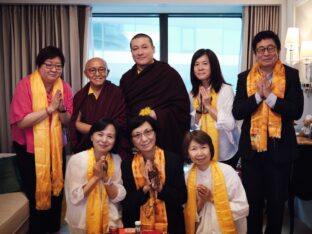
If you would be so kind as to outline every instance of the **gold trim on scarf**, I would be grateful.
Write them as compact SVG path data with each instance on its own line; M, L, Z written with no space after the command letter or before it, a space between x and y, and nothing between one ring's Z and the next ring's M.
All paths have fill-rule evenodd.
M219 131L216 127L216 122L209 113L203 114L202 113L201 120L201 124L200 129L207 133L210 137L211 137L214 148L214 155L213 160L218 161L219 151L219 146L218 148L219 142ZM217 93L210 87L209 87L212 99L211 104L211 106L217 110L217 105L218 93ZM199 103L197 97L193 97L193 103L194 109L198 109L199 107Z
M41 210L46 210L51 208L51 189L54 196L58 196L62 190L64 181L63 179L62 166L62 127L58 112L56 111L52 113L51 124L49 118L46 118L39 123L33 126L34 144L35 165L36 175L36 209ZM43 83L42 78L37 69L35 72L31 74L30 79L32 99L32 108L34 112L43 110L48 107L47 93ZM57 78L53 86L52 93L53 97L58 89L63 93L63 86L61 78Z
M167 232L167 218L166 209L164 201L157 199L157 192L150 191L150 198L145 204L140 207L140 214L141 228L144 230L154 230L162 232ZM137 190L144 187L145 183L144 172L144 168L145 164L143 155L141 153L137 153L134 157L132 163L132 170ZM165 182L165 159L163 150L156 146L155 152L154 163L158 170L160 174L160 181L163 186Z
M212 161L210 163L212 178L212 192L216 213L220 227L222 233L231 234L236 234L236 226L235 226L229 202L224 176L218 162ZM184 214L186 229L187 234L196 234L195 226L197 209L196 200L196 187L197 167L194 163L190 171L187 180L187 185L188 199L184 210ZM209 221L203 221L209 226Z
M100 186L101 182L99 181L92 191L89 194L87 199L86 214L86 229L88 234L93 234L106 233L108 229L108 224L109 220L108 216L109 210L109 199L106 191L105 186ZM88 155L87 179L89 181L93 176L93 171L96 161L93 147L87 151ZM106 157L108 165L108 169L107 173L110 178L114 175L114 163L110 152Z
M267 151L267 140L268 136L274 138L281 138L281 133L282 125L281 116L270 109L266 102L262 102L259 106L257 110L252 114L251 121L250 136L252 149L256 150L259 152ZM285 88L286 84L285 75L285 69L283 64L278 60L274 67L271 86L272 88L272 93L279 98L284 98ZM247 91L248 97L254 95L257 90L257 84L261 77L259 64L255 64L250 71L247 78Z

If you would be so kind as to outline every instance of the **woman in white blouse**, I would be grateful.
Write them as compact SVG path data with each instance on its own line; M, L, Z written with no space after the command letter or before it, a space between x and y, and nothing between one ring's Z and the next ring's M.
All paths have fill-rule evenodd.
M198 130L186 133L183 144L183 150L187 163L192 163L190 169L186 174L186 180L188 196L184 211L186 230L186 234L211 234L232 233L243 234L247 233L247 222L246 217L248 216L249 208L244 188L239 177L234 169L230 166L213 160L214 156L214 149L211 138L204 131Z
M240 134L234 118L232 114L232 106L234 98L234 93L232 87L224 80L218 59L215 53L209 49L200 49L195 52L192 58L190 72L192 87L190 94L191 104L191 129L196 130L200 129L206 132L212 139L215 150L215 160L223 162L230 165L235 169L239 157L237 153L238 149L238 142Z
M67 206L65 220L69 225L70 233L107 233L110 227L122 227L121 208L119 202L125 198L126 192L122 180L120 167L121 159L118 155L110 152L116 152L115 148L118 137L116 124L110 119L102 119L95 123L91 128L89 134L92 145L90 149L76 154L71 157L67 166L65 180L65 191Z

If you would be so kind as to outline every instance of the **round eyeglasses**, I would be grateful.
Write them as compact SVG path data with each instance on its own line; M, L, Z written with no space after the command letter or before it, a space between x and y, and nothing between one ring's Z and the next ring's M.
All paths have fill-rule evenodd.
M47 69L52 70L54 68L58 71L62 71L63 67L63 65L61 64L55 64L47 63L43 63Z
M105 67L101 67L95 68L97 67L90 67L92 68L88 68L87 70L89 74L94 75L98 72L98 73L102 74L102 75L107 73L108 76L110 70Z
M151 138L153 136L154 132L154 130L152 129L145 129L144 131L139 133L139 132L134 133L132 136L133 140L138 141L140 141L142 139L143 135L148 138Z
M272 46L264 47L260 47L256 49L256 53L259 55L263 55L267 49L268 54L269 53L274 53L276 51L276 47L271 45Z

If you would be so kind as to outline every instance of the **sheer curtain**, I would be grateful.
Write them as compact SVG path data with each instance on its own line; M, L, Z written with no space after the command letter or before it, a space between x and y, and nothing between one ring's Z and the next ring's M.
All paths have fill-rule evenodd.
M19 80L36 69L35 59L40 49L46 46L51 45L59 47L63 52L65 56L65 68L63 73L63 77L72 87L74 92L78 90L82 87L82 75L83 65L86 58L87 45L88 23L91 16L91 8L88 6L42 5L0 5L0 73L2 77L0 84L0 91L2 94L0 101L1 112L0 113L0 152L11 152L11 143L9 117L9 107L15 87Z
M251 45L253 37L260 31L269 30L274 31L278 35L280 35L280 23L281 19L280 12L280 6L271 5L269 6L247 6L244 8L243 19L243 31L242 62L242 71L251 68L254 62L253 59L253 53Z

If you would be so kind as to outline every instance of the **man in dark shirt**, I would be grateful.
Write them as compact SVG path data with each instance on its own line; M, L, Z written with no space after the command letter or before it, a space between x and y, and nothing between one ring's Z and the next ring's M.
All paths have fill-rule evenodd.
M160 130L158 137L159 146L166 150L181 154L181 149L182 140L186 131L190 130L190 107L189 98L184 84L182 79L176 70L164 62L158 61L153 58L155 50L152 39L148 35L140 33L134 36L130 43L130 48L135 64L132 68L123 75L120 82L120 86L125 96L127 105L130 111L130 117L137 116L143 110L148 110L148 114L152 117L157 120Z

